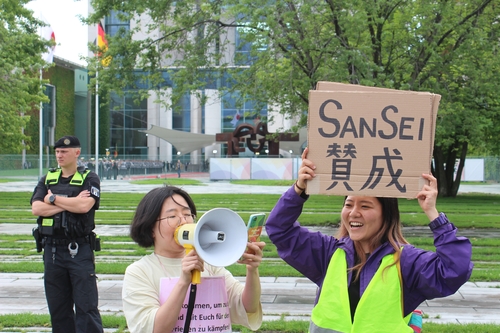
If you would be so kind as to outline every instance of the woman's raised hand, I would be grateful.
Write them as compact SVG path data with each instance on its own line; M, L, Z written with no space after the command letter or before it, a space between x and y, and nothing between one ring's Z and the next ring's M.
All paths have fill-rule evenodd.
M417 194L417 198L421 207L428 217L431 222L440 215L439 214L436 208L436 203L438 192L437 179L430 174L422 174L422 177L429 182L423 186L421 191Z
M308 149L307 146L302 154L302 163L299 169L298 174L298 178L295 184L295 190L299 195L306 189L307 185L307 181L313 179L316 175L314 171L316 167L313 162L307 159Z

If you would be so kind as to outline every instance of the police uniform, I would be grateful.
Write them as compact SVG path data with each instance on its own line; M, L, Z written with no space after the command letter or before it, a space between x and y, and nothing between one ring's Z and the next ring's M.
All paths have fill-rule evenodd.
M99 250L98 240L93 232L95 225L94 218L95 210L99 209L100 195L100 178L93 172L80 166L74 176L62 177L61 169L51 169L48 174L40 179L32 195L31 202L44 200L49 188L55 196L50 198L51 202L56 201L58 196L75 197L83 190L88 190L95 203L91 210L85 214L78 214L65 211L50 217L38 217L38 227L34 229L34 235L38 242L37 251L43 250L45 291L52 324L52 333L103 333L102 323L98 308L98 299L97 280L95 269L94 250ZM53 148L80 148L80 141L74 136L65 136L56 142Z

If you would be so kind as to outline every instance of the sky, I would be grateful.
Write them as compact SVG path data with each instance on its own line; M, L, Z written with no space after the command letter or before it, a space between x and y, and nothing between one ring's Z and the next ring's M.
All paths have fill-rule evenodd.
M85 18L88 14L88 5L87 0L34 0L26 5L36 13L40 12L53 29L55 35L56 45L54 55L69 61L82 65L86 64L85 60L80 60L80 56L88 56L88 50L87 46L88 42L88 26L81 23L77 15L81 15Z

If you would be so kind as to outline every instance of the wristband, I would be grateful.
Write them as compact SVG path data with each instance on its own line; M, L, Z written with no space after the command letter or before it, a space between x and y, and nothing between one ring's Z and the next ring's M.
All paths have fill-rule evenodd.
M298 187L296 188L303 192L305 191L305 188L300 187L297 182L299 181L297 179L296 182L295 181L294 186Z

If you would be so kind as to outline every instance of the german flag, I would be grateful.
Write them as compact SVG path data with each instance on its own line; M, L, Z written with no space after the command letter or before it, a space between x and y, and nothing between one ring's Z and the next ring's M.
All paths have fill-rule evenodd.
M108 43L104 29L101 23L98 24L97 42L97 46L99 50L97 54L98 57L101 57L103 53L106 53L108 49ZM108 66L110 64L111 60L111 56L107 56L101 60L101 64L104 66Z

